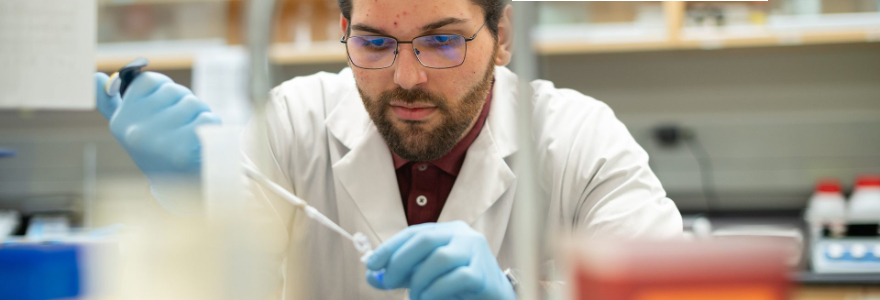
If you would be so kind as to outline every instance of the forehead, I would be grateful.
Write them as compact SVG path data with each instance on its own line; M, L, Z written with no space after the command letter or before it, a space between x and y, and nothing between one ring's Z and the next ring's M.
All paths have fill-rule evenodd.
M453 18L481 20L482 8L470 0L353 0L352 5L351 20L353 24L361 23L379 26L396 22L401 25L408 24L421 26L441 19L453 17Z

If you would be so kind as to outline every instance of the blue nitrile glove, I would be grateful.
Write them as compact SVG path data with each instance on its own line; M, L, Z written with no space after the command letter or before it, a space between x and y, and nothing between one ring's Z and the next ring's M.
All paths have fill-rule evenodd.
M206 103L195 97L189 89L173 82L170 78L162 74L151 72L144 72L131 83L122 99L117 95L109 97L103 89L109 77L102 73L95 73L95 79L98 110L108 119L111 132L137 165L150 180L153 193L163 205L171 206L173 211L188 213L198 209L195 199L188 199L188 203L170 203L176 198L185 198L176 194L181 186L189 186L191 190L199 191L201 161L200 144L195 131L196 127L205 124L217 124L221 121L209 108Z
M460 220L446 223L431 223L412 226L395 235L377 248L367 262L367 280L372 286L381 289L410 288L409 295L411 300L458 299L472 300L481 299L515 299L516 295L511 284L500 268L484 236ZM377 279L377 272L384 269L381 283Z

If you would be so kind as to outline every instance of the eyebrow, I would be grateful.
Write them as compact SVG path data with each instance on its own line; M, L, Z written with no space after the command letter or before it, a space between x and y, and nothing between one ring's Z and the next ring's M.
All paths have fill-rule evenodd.
M458 24L467 22L465 19L450 17L423 26L420 31L428 31L438 29L448 25ZM351 26L351 30L355 30L362 31L382 35L390 35L383 30L368 25L362 24L355 24Z
M429 24L422 27L421 30L424 31L428 31L438 29L448 25L464 23L466 22L466 20L458 18L450 17Z
M351 30L365 31L366 32L383 35L387 35L387 33L382 30L373 27L368 25L360 24L355 24L351 26Z

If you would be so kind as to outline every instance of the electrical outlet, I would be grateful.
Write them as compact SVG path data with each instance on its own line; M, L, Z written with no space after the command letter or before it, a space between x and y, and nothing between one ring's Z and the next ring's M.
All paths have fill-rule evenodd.
M661 146L668 147L674 147L681 143L683 130L680 126L676 125L661 125L653 127L653 135L655 139L659 142Z

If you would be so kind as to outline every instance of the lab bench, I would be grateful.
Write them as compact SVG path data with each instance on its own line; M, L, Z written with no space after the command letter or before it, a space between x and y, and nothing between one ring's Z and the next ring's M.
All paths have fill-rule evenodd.
M795 273L793 280L797 287L793 290L792 299L797 300L831 300L880 299L880 274L816 274L808 272Z
M800 271L791 274L792 289L791 300L873 300L880 299L880 273L869 273L821 274L808 271ZM715 214L710 219L714 228L724 228L734 226L761 224L765 225L788 226L805 230L800 211L780 211L776 212L732 212ZM806 268L810 256L805 252L800 266ZM806 247L803 251L810 251ZM805 240L809 238L805 236Z
M798 300L859 300L880 299L880 288L875 285L873 287L865 286L807 286L796 288L791 299Z

